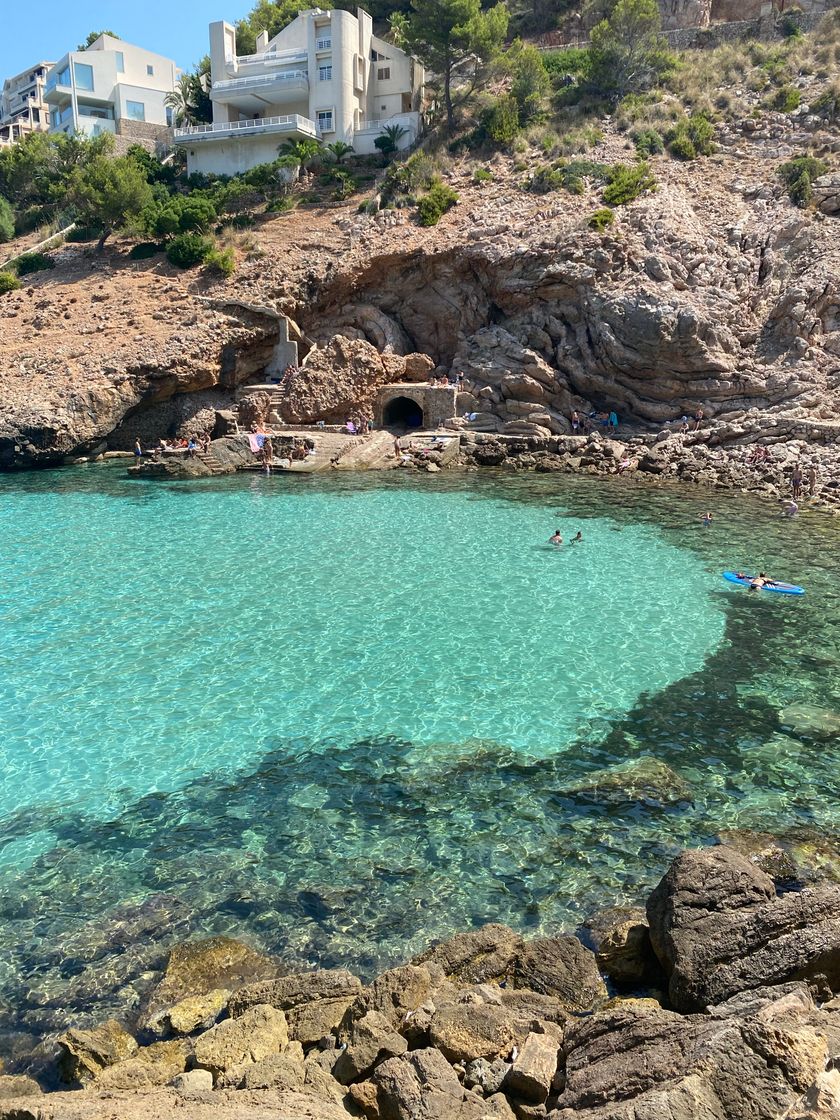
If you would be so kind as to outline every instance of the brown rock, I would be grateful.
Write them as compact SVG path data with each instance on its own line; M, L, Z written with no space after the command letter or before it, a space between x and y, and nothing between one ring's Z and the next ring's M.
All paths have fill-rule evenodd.
M38 1082L29 1076L21 1075L6 1075L0 1074L0 1100L22 1097L41 1096L43 1092Z
M369 1075L380 1062L404 1053L407 1049L407 1041L394 1030L389 1020L379 1012L371 1011L352 1024L346 1048L340 1055L332 1070L334 1078L343 1084L362 1079Z
M267 1005L257 1005L246 1010L239 1018L226 1020L203 1034L195 1042L195 1066L211 1071L216 1082L232 1067L257 1062L280 1053L289 1041L286 1020L283 1012Z
M540 1104L547 1099L557 1070L559 1046L557 1040L549 1035L530 1033L514 1061L505 1079L504 1086L505 1090L527 1101Z
M256 1004L267 1004L285 1012L291 1037L307 1045L313 1044L339 1026L348 1008L362 993L362 985L358 978L346 970L338 969L293 974L242 988L232 998L229 1005L230 1014L234 1017L241 1015L247 1008Z
M70 1029L56 1040L62 1052L59 1061L61 1073L64 1080L85 1083L92 1081L103 1069L133 1056L138 1050L138 1042L116 1021L112 1019L91 1030Z
M645 911L641 909L615 907L600 911L587 920L585 927L594 950L599 968L618 985L638 985L655 983L661 976L661 970L652 946Z
M555 996L570 1010L587 1011L607 996L606 988L599 972L594 954L583 946L579 940L571 935L555 938L544 938L525 943L516 958L514 965L514 978L517 987Z
M139 1091L170 1084L177 1075L185 1071L190 1053L190 1047L181 1039L167 1042L159 1042L139 1049L134 1056L106 1068L96 1076L97 1089L122 1089Z
M503 979L508 973L522 943L521 937L508 927L496 924L488 924L476 930L459 934L434 946L414 959L413 964L437 965L446 976L468 984Z

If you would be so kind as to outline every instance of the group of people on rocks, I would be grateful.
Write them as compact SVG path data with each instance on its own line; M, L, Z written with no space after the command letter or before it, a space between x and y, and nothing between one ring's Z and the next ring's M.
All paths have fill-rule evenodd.
M355 434L364 435L369 433L373 422L372 418L363 413L357 413L348 417L345 423L346 431L350 434Z
M454 388L459 391L463 388L464 378L463 372L451 373L449 375L443 374L438 376L433 372L429 378L428 385L432 388Z
M619 422L617 413L613 410L600 412L594 411L583 413L576 410L570 414L570 422L573 435L588 435L596 425L614 434L618 432Z
M144 451L140 439L136 437L134 445L134 454L137 461L146 454L153 460L158 460L162 454L185 454L190 458L194 458L200 451L205 453L209 451L212 437L208 431L195 436L183 437L169 441L165 437L161 437L156 445Z

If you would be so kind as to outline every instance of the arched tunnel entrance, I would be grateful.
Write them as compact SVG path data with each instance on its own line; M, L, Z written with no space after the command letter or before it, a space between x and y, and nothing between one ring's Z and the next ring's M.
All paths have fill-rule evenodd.
M394 398L386 404L383 410L383 427L398 427L410 429L422 428L424 423L424 415L422 407L409 397L405 396L399 396Z

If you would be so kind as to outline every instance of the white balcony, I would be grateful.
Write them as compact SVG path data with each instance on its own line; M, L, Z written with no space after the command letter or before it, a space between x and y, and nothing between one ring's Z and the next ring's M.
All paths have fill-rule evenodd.
M307 61L308 57L306 50L269 51L243 56L229 56L225 59L228 72L238 73L243 70L251 72L257 72L271 67L284 66Z
M256 114L270 106L288 104L308 99L309 82L308 71L299 69L278 72L271 74L257 74L216 82L211 91L211 98L215 103L232 105L244 113Z
M221 122L174 129L174 144L191 144L195 142L217 141L254 136L277 134L289 134L315 138L317 132L315 123L309 119L296 114L291 115L231 122Z

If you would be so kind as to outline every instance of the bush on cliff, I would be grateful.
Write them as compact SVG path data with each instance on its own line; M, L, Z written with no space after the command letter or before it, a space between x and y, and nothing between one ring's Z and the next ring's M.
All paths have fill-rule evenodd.
M668 134L668 149L671 155L678 159L689 161L697 158L702 155L711 155L714 151L714 126L704 113L695 113L683 119Z
M166 251L167 259L175 266L182 269L192 268L205 261L214 249L213 243L210 238L194 232L180 234L171 241Z
M588 69L586 83L592 92L611 101L617 101L630 93L642 92L651 88L674 66L674 60L661 33L661 19L657 0L618 0L610 16L596 25L591 32Z
M229 247L224 249L214 248L205 259L205 268L208 274L213 276L227 278L234 274L236 267L236 259L234 249Z
M780 167L778 173L786 187L791 201L800 208L806 208L812 200L812 181L828 172L828 165L818 158L807 156L801 156L789 161Z
M528 189L535 193L547 193L551 191L563 189L578 196L584 193L587 181L604 182L610 173L609 165L586 159L570 160L561 159L552 164L538 167L528 185Z
M85 167L76 169L70 178L68 194L78 220L83 224L98 224L103 230L98 242L100 249L109 235L134 223L152 200L152 191L138 165L128 157L111 158L103 155L93 159Z
M444 213L457 203L458 199L457 193L438 178L432 184L427 194L418 202L418 212L421 226L432 226L437 224Z
M28 275L39 271L55 269L55 261L50 256L37 252L24 254L17 259L14 266L19 276Z
M615 220L615 215L612 209L608 208L602 208L597 210L591 215L588 223L589 227L599 232L605 232L607 228L613 225Z
M11 205L4 197L0 196L0 243L9 241L15 236L15 227L14 214Z
M643 128L632 134L631 135L635 145L637 154L640 158L645 159L653 155L661 154L664 150L664 141L660 132L651 128Z
M17 290L22 287L21 283L16 276L9 272L0 272L0 296L9 292Z
M609 173L607 185L604 190L603 195L604 202L611 207L626 204L634 200L644 193L656 189L656 180L646 162L640 162L633 165L620 165L612 168Z
M515 99L508 95L498 99L482 116L481 123L485 134L494 143L500 145L506 145L516 138L520 128L519 108Z

